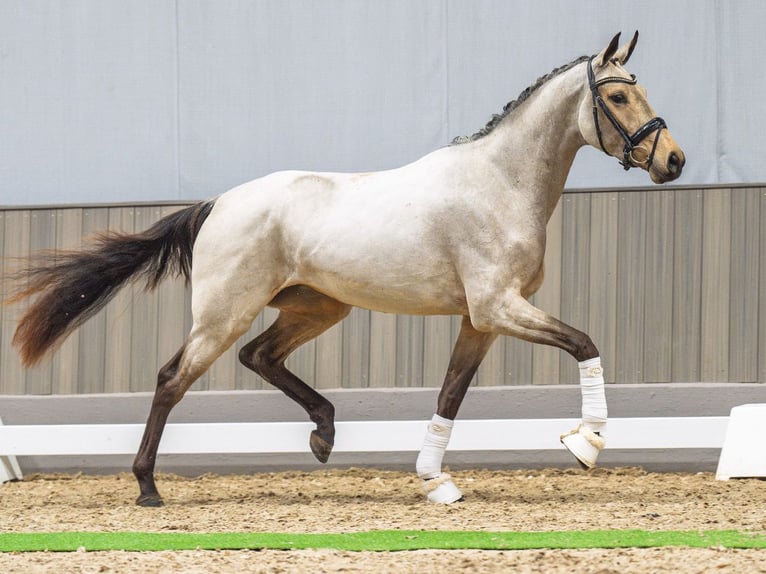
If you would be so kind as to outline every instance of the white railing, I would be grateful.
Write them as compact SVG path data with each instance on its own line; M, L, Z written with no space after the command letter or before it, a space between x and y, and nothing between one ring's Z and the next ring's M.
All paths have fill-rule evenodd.
M3 425L0 421L0 481L22 477L15 456L134 454L138 449L144 424ZM315 427L311 422L275 422L271 423L195 423L167 425L159 449L160 454L222 453L309 453L307 436ZM612 418L608 422L607 449L661 449L722 448L729 418L725 416L700 417ZM551 450L564 448L559 441L559 435L575 427L580 422L576 419L493 419L489 420L457 420L449 446L450 451ZM336 423L336 439L333 452L407 452L421 449L427 421L348 421Z

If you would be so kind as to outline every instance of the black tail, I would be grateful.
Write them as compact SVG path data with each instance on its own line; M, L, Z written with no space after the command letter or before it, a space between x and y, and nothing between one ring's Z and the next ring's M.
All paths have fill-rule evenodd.
M19 273L16 277L27 282L25 288L12 296L9 301L18 301L37 294L38 296L21 319L14 335L13 344L19 348L23 363L27 366L35 364L48 352L54 349L70 333L105 306L125 284L133 281L146 280L146 289L154 289L167 275L183 275L188 282L190 276L193 245L199 231L214 205L214 200L199 203L163 218L147 230L138 234L105 233L98 235L90 246L81 251L61 252L46 252L36 255L31 266Z

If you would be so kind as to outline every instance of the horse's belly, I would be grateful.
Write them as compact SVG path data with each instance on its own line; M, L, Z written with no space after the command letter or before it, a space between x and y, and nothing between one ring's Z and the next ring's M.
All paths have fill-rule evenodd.
M459 315L467 313L467 307L464 290L446 276L435 278L420 277L416 274L409 278L400 278L395 281L380 280L375 282L363 277L354 277L343 273L334 272L330 273L315 273L301 282L308 284L317 290L350 305L384 313L423 315Z

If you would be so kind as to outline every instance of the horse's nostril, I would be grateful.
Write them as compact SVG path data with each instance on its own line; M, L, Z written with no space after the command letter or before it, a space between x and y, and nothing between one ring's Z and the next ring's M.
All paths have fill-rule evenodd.
M677 174L681 170L682 166L681 161L679 157L675 152L671 152L668 159L668 171L672 174Z

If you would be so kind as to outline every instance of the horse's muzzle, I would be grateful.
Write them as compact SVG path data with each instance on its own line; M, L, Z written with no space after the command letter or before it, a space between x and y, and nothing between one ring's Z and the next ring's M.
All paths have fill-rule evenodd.
M685 155L680 149L677 151L671 151L664 166L655 160L650 171L650 176L655 183L665 183L676 180L682 173L685 162Z

